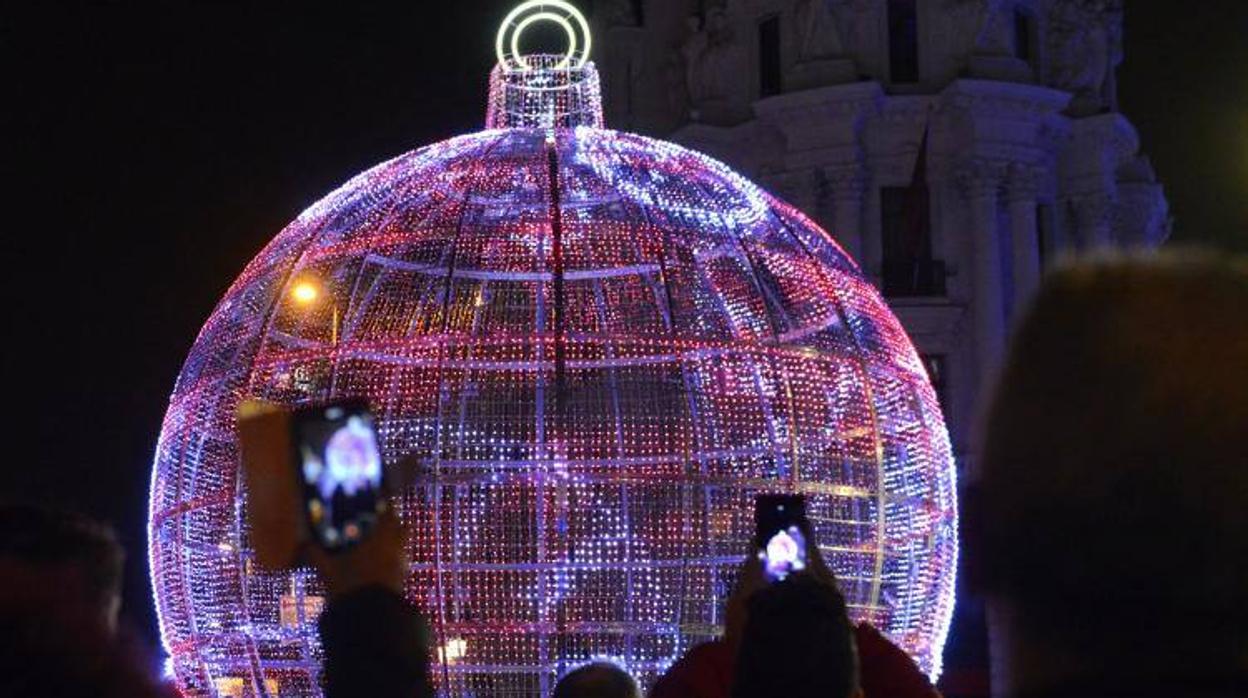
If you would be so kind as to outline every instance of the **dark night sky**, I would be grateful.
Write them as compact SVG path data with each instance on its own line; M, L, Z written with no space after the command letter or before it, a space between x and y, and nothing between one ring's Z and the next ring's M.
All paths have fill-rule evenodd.
M0 467L0 497L42 498L85 510L119 525L132 552L127 603L133 619L147 633L153 632L143 552L146 492L153 447L173 380L200 325L237 272L287 221L351 175L400 152L481 126L493 30L514 0L461 0L445 4L414 0L386 8L290 9L172 1L144 8L135 3L43 4L37 15L9 13L0 26L5 124L1 161L10 186L0 241L4 264L3 383L7 391L7 463ZM1184 3L1127 0L1127 61L1120 73L1123 109L1138 126L1178 216L1176 239L1214 241L1248 251L1248 53L1248 2L1215 0Z

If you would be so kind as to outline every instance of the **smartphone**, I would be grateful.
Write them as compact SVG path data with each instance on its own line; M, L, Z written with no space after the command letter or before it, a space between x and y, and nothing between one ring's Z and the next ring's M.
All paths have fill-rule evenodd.
M804 496L798 495L764 494L755 498L756 543L759 558L763 565L765 575L772 582L781 581L794 572L806 569L806 543L804 531L809 530L806 521Z
M353 400L300 408L292 414L291 425L297 479L302 489L303 510L312 536L327 551L341 551L353 546L365 537L388 506L382 456L373 417L367 405L361 401Z

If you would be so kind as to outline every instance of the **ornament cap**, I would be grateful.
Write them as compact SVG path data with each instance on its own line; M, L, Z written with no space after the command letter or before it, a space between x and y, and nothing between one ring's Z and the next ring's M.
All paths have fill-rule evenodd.
M602 128L604 120L598 72L589 58L592 42L588 21L577 8L564 0L527 0L511 11L500 26L496 39L497 64L491 73L487 128L538 128L551 130L584 126ZM563 29L568 39L568 49L562 54L522 54L519 41L525 30L540 21L554 22Z
M552 22L563 28L568 40L568 47L565 54L553 65L554 69L581 69L588 63L592 45L592 36L588 22L583 14L572 4L563 0L527 0L511 11L501 24L496 37L496 53L499 65L508 72L533 70L542 67L534 65L520 50L520 40L525 30L535 23L543 21Z

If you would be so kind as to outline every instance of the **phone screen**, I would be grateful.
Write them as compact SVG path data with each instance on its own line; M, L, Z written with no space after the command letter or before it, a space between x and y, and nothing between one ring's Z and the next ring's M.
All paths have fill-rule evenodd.
M292 421L295 461L302 490L305 514L313 535L322 546L330 550L344 549L358 542L367 534L387 505L383 484L383 464L373 418L366 405L353 401L304 408L296 412Z
M763 564L765 576L773 582L785 579L788 575L806 569L805 510L805 499L800 495L759 495L755 503L756 537L759 558Z

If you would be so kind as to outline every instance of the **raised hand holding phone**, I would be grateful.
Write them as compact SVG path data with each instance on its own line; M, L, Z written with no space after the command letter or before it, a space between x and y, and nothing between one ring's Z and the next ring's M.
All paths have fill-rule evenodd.
M262 568L272 570L287 569L298 565L307 534L299 504L300 496L298 482L291 474L294 468L290 440L291 412L278 405L258 400L246 400L239 405L236 416L246 495L245 506L251 542L257 564Z
M762 562L765 575L772 582L781 581L791 574L805 570L807 565L807 534L809 527L805 517L805 499L800 495L763 494L755 499L756 546L758 558Z
M366 585L381 585L401 593L405 571L403 532L387 503L382 463L368 411L358 402L337 403L293 411L267 402L248 400L238 409L238 428L247 493L246 510L257 563L266 569L287 569L307 563L319 570L331 594L340 594Z
M739 571L734 589L727 602L725 612L725 638L731 645L739 642L748 619L748 601L753 594L767 585L779 582L791 574L798 573L808 574L830 585L836 585L835 578L821 555L809 521L806 516L805 498L801 495L761 494L755 498L755 535Z
M297 475L302 486L304 514L313 538L327 552L340 552L359 543L373 528L379 515L387 511L381 453L371 413L362 401L346 401L300 408L291 415L291 431Z

